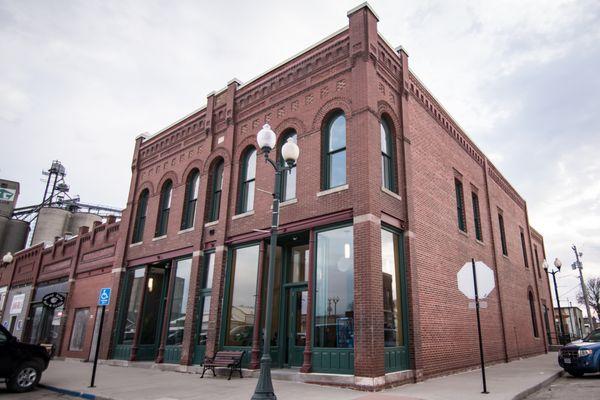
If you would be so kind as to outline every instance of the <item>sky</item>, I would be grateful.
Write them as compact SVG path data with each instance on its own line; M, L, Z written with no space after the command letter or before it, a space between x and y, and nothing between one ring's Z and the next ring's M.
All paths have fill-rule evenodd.
M245 82L348 24L346 13L361 1L126 1L60 1L0 0L0 130L1 142L0 177L21 182L20 207L40 202L43 192L42 171L58 158L66 167L72 195L80 195L83 202L124 207L128 193L134 137L143 132L154 133L205 104L207 93L223 88L233 77ZM558 256L566 267L557 275L562 302L575 301L578 280L569 265L575 260L570 245L575 243L583 254L585 276L600 276L600 159L595 152L600 145L600 2L595 0L569 1L498 1L374 0L370 3L380 17L379 32L394 46L402 45L409 54L409 66L527 201L531 225L544 235L549 264Z

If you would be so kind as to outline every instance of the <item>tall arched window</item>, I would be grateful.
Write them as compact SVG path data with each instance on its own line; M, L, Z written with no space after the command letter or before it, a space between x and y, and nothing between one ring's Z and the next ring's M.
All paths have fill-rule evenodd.
M529 290L528 295L528 296L530 308L533 330L534 337L539 337L539 335L537 323L535 306L533 293Z
M194 224L198 194L199 180L200 175L198 169L193 169L189 174L186 181L184 202L182 218L181 225L181 230L192 228Z
M325 126L323 141L323 189L328 189L346 184L346 119L343 112L338 112L331 117Z
M244 152L242 159L240 174L240 182L238 204L238 214L239 214L253 210L256 167L256 148L250 148Z
M149 195L149 189L144 189L139 196L138 201L133 232L132 243L137 243L142 241L145 224L147 208L147 204Z
M217 221L219 217L221 196L222 191L223 177L224 164L223 160L219 160L213 167L211 175L209 203L209 208L207 214L207 221L212 222Z
M382 175L382 186L387 189L393 192L396 192L395 175L395 160L394 143L390 126L386 120L382 117L380 124L381 153Z
M280 192L282 201L287 201L296 198L296 176L297 170L295 165L291 170L286 172L282 173L281 178L281 182ZM290 139L295 143L297 143L297 135L295 131L288 131L283 137L283 139L280 144L280 147L278 152L281 166L283 166L285 162L281 156L281 147Z
M155 233L155 237L159 237L165 235L167 231L168 222L170 209L172 193L172 180L167 180L162 186L160 196L158 215Z

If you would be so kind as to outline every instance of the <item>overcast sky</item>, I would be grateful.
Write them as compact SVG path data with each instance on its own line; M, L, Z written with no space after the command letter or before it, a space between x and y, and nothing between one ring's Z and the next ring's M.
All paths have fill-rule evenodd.
M143 132L155 132L205 104L206 93L223 88L234 76L245 82L348 24L346 12L361 1L283 1L261 2L237 1L54 1L0 0L0 129L2 148L0 177L21 182L20 207L40 200L43 192L41 173L56 158L65 164L73 195L79 194L84 202L124 207L128 190L134 137ZM402 45L410 53L409 65L527 201L532 225L545 236L547 259L561 258L567 268L574 258L569 246L575 242L584 253L585 275L600 275L600 159L595 152L600 148L600 1L584 1L394 1L372 0L371 4L380 16L379 30L393 46ZM559 281L562 300L575 299L575 271L566 268Z

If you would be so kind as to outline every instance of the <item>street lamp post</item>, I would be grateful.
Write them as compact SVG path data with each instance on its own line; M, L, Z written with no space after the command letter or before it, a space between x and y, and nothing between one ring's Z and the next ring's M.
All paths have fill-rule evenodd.
M561 342L565 332L563 319L561 306L560 304L560 300L558 292L557 284L555 275L561 270L562 263L557 257L554 262L555 270L551 271L550 272L548 264L546 260L544 260L544 270L549 273L552 274L555 291L555 296L556 296L559 315L560 329L561 331L559 337L559 343Z
M270 337L272 313L275 261L279 219L280 190L281 174L290 171L295 165L299 155L299 147L293 142L291 138L282 146L281 153L285 165L279 165L277 159L274 161L269 158L269 154L276 147L276 135L266 123L257 135L257 142L263 153L265 158L265 162L270 164L275 169L275 181L273 194L272 219L270 234L268 277L265 322L263 341L263 351L260 363L260 373L255 391L251 399L253 400L266 399L276 399L272 383L271 374Z
M577 247L574 245L571 247L575 254L576 258L576 262L573 269L577 268L579 270L579 274L581 286L587 313L590 326L590 331L593 331L595 328L594 319L590 311L589 301L588 296L587 287L584 280L582 272L582 262L580 261L580 257L583 256L583 253L577 251Z

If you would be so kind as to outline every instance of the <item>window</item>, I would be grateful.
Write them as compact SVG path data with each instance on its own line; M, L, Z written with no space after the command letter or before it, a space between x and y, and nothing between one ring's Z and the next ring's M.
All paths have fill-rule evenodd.
M501 243L502 251L503 255L508 256L507 246L505 233L505 229L503 217L502 213L498 213L498 219L500 234Z
M539 335L536 317L536 313L534 299L533 293L529 290L528 296L530 308L532 322L533 328L533 333L534 337L539 337Z
M317 233L316 280L314 342L315 347L344 348L354 348L354 329L353 325L354 293L353 236L353 226L346 226Z
M190 285L190 279L192 263L192 258L187 258L176 261L175 274L172 291L171 310L170 308L168 331L166 345L180 345L183 341L184 326L186 317L187 303Z
M81 308L75 310L75 313L72 331L69 348L70 351L83 351L87 323L90 315L89 308Z
M346 184L346 122L345 115L340 112L332 116L325 127L323 145L323 189L328 189Z
M403 346L405 343L403 328L403 321L402 284L400 272L400 235L386 229L381 229L382 261L383 293L384 327L383 325L384 336L384 347L390 347Z
M296 191L297 169L295 165L291 170L282 173L281 178L281 187L280 192L282 201L287 201L296 198ZM283 136L283 140L280 142L282 147L290 138L295 143L297 143L297 135L295 131L290 131ZM280 163L283 167L286 163L281 156L281 148L279 152Z
M209 202L209 208L207 214L208 218L208 222L217 221L219 217L221 197L223 181L223 176L224 164L223 160L221 160L215 164L211 176L211 180Z
M0 331L0 344L2 343L6 343L8 340L8 336L3 332L5 331Z
M204 257L202 275L202 283L199 295L199 303L198 310L200 311L198 335L198 345L206 345L210 313L211 291L215 259L215 255L214 251L209 253L205 253Z
M539 279L540 277L541 279L541 273L539 257L536 244L535 246L534 244L534 254L536 267Z
M158 216L155 233L155 237L159 237L165 235L167 231L172 193L172 180L167 180L163 185L161 189L160 196Z
M148 189L144 189L141 193L139 197L138 202L136 213L134 229L133 234L132 243L137 243L143 241L143 235L145 224L147 208L147 204L149 195Z
M251 346L252 342L253 331L255 315L255 299L258 268L259 252L259 245L254 245L234 249L231 264L231 270L229 294L229 303L227 317L227 324L225 345L230 346Z
M396 192L395 175L395 159L394 144L391 131L387 122L383 118L380 123L381 156L382 168L382 186L387 189L393 192Z
M198 196L199 180L200 175L198 170L194 169L188 176L186 181L184 203L181 227L182 230L192 228L194 224L195 215Z
M256 166L256 148L251 148L246 150L242 158L240 174L240 186L238 204L238 214L244 213L252 210L253 209Z
M126 295L127 303L125 304L124 313L121 317L118 344L133 344L133 340L137 327L137 322L141 300L143 295L145 271L145 268L136 268L138 269L128 271L127 278L127 286Z
M473 192L472 193L472 199L473 213L475 229L476 239L480 241L483 241L481 221L479 202L477 193Z
M529 268L528 261L526 246L525 238L523 230L521 228L520 232L520 236L522 249L524 263L526 268Z
M455 178L455 187L457 207L457 214L458 226L461 231L467 232L465 213L464 200L463 187L462 183L459 179Z

